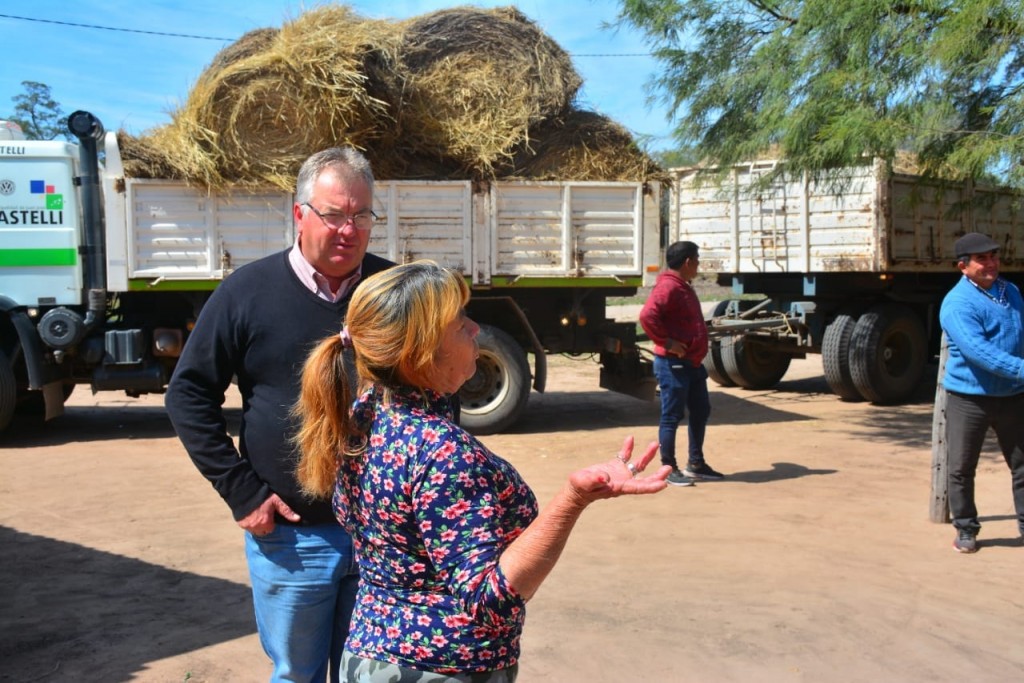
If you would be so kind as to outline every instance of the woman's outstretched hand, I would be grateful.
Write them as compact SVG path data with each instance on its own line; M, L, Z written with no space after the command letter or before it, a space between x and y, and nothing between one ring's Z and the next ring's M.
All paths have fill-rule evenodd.
M631 458L635 439L631 436L626 438L618 455L608 461L590 466L575 472L568 478L570 486L583 502L588 503L596 500L624 495L638 495L655 493L666 488L666 480L671 471L671 467L666 465L647 475L642 475L658 451L658 442L651 442L637 459Z

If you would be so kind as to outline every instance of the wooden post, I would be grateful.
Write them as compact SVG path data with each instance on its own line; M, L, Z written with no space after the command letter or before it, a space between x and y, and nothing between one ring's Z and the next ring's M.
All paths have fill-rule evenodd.
M946 392L942 383L948 354L947 336L942 332L938 376L933 414L932 437L932 462L931 499L929 513L929 520L935 523L949 523L950 517L948 502L948 447L946 439Z

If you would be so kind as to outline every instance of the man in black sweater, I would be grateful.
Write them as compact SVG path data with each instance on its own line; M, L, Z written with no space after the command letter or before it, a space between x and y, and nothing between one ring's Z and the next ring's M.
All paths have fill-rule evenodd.
M339 334L352 293L359 281L394 264L366 252L373 223L373 174L364 156L349 148L332 148L311 156L299 171L293 213L297 235L295 246L240 268L219 286L201 311L168 387L165 405L178 435L194 463L227 503L244 532L259 638L274 666L273 681L325 681L339 681L338 666L347 631L358 579L351 541L334 517L330 500L311 500L300 492L294 473L297 456L289 440L295 427L288 413L298 395L302 365L309 350L327 335ZM222 406L231 378L236 377L243 404L238 448L227 431Z

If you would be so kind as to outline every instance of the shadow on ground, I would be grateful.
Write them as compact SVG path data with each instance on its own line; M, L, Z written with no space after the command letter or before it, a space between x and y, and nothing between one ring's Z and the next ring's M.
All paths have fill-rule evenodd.
M29 448L60 445L67 443L101 441L114 438L139 439L153 439L175 437L175 433L164 407L127 401L119 404L96 406L67 406L63 415L46 422L38 415L16 414L10 427L2 434L2 447L7 448ZM224 412L230 433L237 436L241 415L241 408L225 408Z
M0 526L0 545L5 551L0 571L0 681L129 681L148 663L255 633L249 586L178 571L121 556ZM118 654L106 660L116 664L96 664L97 654L114 648Z
M729 474L728 481L755 484L779 481L814 476L835 474L839 470L831 469L812 469L800 464L784 462L775 462L769 470L755 470L743 471Z

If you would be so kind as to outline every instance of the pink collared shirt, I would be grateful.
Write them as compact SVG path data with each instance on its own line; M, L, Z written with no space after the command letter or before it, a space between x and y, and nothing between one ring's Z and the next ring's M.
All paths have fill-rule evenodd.
M289 264L301 282L319 297L331 302L337 302L349 293L355 286L361 278L361 265L352 274L341 282L337 292L332 292L328 279L321 274L305 259L300 250L298 239L289 253Z

